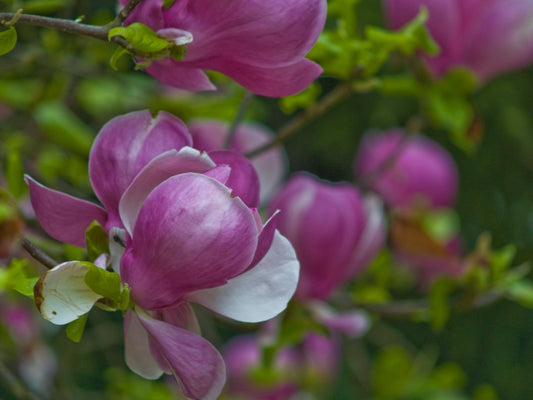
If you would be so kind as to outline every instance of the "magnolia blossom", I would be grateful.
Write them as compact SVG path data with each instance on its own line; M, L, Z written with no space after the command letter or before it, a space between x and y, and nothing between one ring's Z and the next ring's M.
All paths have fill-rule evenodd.
M428 30L442 49L437 57L426 57L427 64L435 75L440 76L452 67L461 66L469 68L482 80L487 80L494 76L523 67L533 62L533 1L529 0L384 0L384 6L390 26L397 30L417 15L421 6L425 6L429 10Z
M454 204L456 196L458 183L458 176L454 161L448 153L440 146L428 138L418 135L411 137L405 137L402 130L392 130L381 133L371 132L364 137L355 160L355 173L360 179L368 181L372 189L380 195L389 206L407 208L418 205L434 208L450 207Z
M287 162L286 157L282 149L278 147L265 152L253 158L251 162L258 174L260 185L260 201L263 203L271 198L279 187L287 169ZM224 148L226 139L229 132L229 125L224 122L216 120L195 120L188 124L189 130L193 138L194 147L198 149L210 152ZM236 129L234 138L229 145L228 149L244 154L253 150L271 141L273 137L273 133L265 127L257 124L245 123L240 123Z
M283 310L296 288L299 266L291 244L275 230L277 215L263 225L257 211L243 200L258 198L250 191L258 191L257 176L246 172L253 170L244 157L235 153L228 153L218 166L207 154L189 147L192 140L181 120L163 112L153 118L146 110L117 117L104 126L91 149L89 171L94 191L105 208L47 188L28 178L32 203L43 228L56 239L77 245L83 245L85 231L91 221L98 220L109 234L110 254L100 256L94 263L100 267L113 269L130 288L135 307L127 311L124 322L126 361L131 369L144 377L153 379L165 372L177 377L185 394L193 399L216 399L225 381L224 364L217 350L199 335L198 324L188 302L196 302L218 313L243 322L258 322L272 318ZM44 317L57 324L67 323L87 312L101 297L86 286L84 279L88 267L82 263L71 261L60 265L43 276L36 286L36 302Z
M293 244L301 265L301 271L296 296L307 305L316 320L328 327L332 331L341 332L352 337L359 336L368 329L368 319L363 312L356 310L344 312L339 314L324 303L338 287L353 277L365 268L384 243L385 226L381 203L375 196L363 197L355 187L349 184L341 183L334 184L320 180L308 174L300 173L292 176L270 204L270 211L281 210L278 225L279 229Z
M301 299L327 299L335 289L366 267L369 262L382 245L384 238L384 218L379 200L375 197L363 197L355 187L346 183L329 184L303 172L293 175L272 201L268 209L273 213L277 209L281 210L277 227L293 244L301 264L301 274L296 296Z
M213 85L203 70L207 69L223 73L254 93L267 96L280 97L294 94L306 88L322 71L318 65L304 58L316 41L323 28L326 17L326 0L234 0L224 1L202 0L176 0L169 2L161 0L145 0L137 6L126 21L126 25L136 22L140 22L150 27L160 36L186 46L186 54L180 62L171 57L153 61L146 71L160 81L175 87L188 90L214 90Z
M335 379L340 359L340 348L338 338L330 338L313 333L309 333L305 336L300 345L281 348L276 355L272 367L278 378L275 383L267 386L254 379L254 370L258 370L261 365L261 339L253 335L244 335L235 337L225 345L222 353L228 369L228 394L239 396L252 400L286 400L290 398L298 398L297 394L305 389L306 384L312 383L314 387L326 385Z

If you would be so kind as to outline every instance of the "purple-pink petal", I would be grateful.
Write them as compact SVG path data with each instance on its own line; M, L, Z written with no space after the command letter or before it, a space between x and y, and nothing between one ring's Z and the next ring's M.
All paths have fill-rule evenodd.
M173 59L166 59L154 61L153 63L144 70L161 82L170 86L186 90L195 91L205 91L216 90L216 88L211 82L206 74L201 68L193 67L189 67L186 65Z
M235 195L239 196L248 207L255 208L259 206L259 199L260 185L258 175L250 161L243 155L236 152L224 150L210 151L208 156L218 165L228 165L231 169L230 176L225 185L231 189Z
M126 189L121 197L119 204L119 211L121 219L127 231L131 235L139 211L144 201L151 191L163 181L175 175L187 172L194 172L203 173L215 167L215 163L206 154L189 147L183 147L180 151L170 150L155 157L134 177L132 182Z
M44 230L51 236L57 240L80 247L85 247L85 231L94 220L98 221L101 225L105 225L107 221L107 214L105 210L99 206L93 203L73 197L64 193L47 188L34 180L30 177L26 175L25 179L29 186L30 197L36 216Z
M202 174L186 173L170 178L155 188L145 201L139 213L131 242L122 258L121 267L122 280L130 285L132 297L137 304L146 309L158 309L170 306L191 291L222 285L229 279L243 272L251 262L257 246L258 231L252 214L246 205L237 197L232 197L230 190L219 182Z
M118 219L118 207L121 196L136 175L155 157L169 150L177 150L192 144L192 140L183 122L176 117L165 112L161 112L153 118L148 109L123 115L114 118L104 125L96 138L91 150L89 162L89 173L93 189L112 219Z
M215 400L221 392L225 382L225 367L224 362L220 354L209 342L198 335L186 330L162 321L139 315L140 322L148 332L151 338L151 344L153 348L160 352L177 380L186 396L197 400Z

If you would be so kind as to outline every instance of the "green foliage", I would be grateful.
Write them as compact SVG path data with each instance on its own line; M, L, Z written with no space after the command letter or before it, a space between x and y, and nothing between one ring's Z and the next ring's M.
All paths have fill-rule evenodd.
M66 334L69 339L76 343L80 342L84 331L87 319L88 314L84 314L77 319L68 324L66 330Z
M35 120L50 140L61 145L61 146L82 156L88 156L95 135L92 130L71 111L66 106L59 102L47 102L39 104L34 113Z
M0 56L5 54L11 51L15 47L17 40L17 33L14 27L10 27L6 30L0 32Z
M162 382L151 381L142 378L130 372L117 368L110 368L105 371L106 384L106 398L116 400L177 400L185 398L170 389L170 387Z
M451 312L449 302L449 297L455 286L452 280L445 278L441 278L432 283L429 299L429 306L431 326L435 331L439 331L444 327L450 316Z
M109 31L108 39L117 36L123 36L135 49L149 53L156 53L162 51L170 46L170 42L161 38L149 27L139 22L135 22L125 27L118 27L114 28Z
M17 199L18 199L27 192L27 186L24 180L24 170L21 159L20 152L16 150L11 150L8 154L6 159L5 168L5 176L10 193Z
M93 221L86 231L86 245L89 261L93 262L96 258L102 254L108 254L111 252L109 250L108 237L105 231L101 225L97 221Z
M114 301L118 302L121 298L121 283L119 274L114 272L110 272L98 267L95 265L87 262L88 270L85 276L85 282L89 288L90 288L96 293Z
M295 95L285 97L280 100L279 104L281 109L284 113L289 114L295 111L299 108L307 108L316 102L321 93L321 88L319 84L314 82L303 91Z
M39 278L34 276L34 273L27 260L21 259L13 259L7 268L0 269L0 291L7 290L14 290L27 297L33 298L33 288L38 280Z

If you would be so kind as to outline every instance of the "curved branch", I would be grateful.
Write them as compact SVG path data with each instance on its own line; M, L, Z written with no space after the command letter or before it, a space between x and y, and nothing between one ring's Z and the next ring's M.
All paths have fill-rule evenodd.
M26 238L22 236L21 243L23 248L36 260L46 267L50 269L54 268L59 263L52 258L42 250L36 246L30 241Z

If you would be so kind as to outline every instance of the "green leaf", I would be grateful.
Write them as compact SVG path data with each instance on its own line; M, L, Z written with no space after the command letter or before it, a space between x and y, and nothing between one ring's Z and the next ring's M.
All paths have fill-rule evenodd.
M83 314L82 316L68 324L66 330L66 334L69 339L76 343L80 342L81 338L83 334L87 319L88 314Z
M126 27L117 27L110 30L108 36L109 41L113 37L118 36L122 36L136 49L145 52L154 53L162 51L170 46L170 42L161 38L149 27L141 23L136 22Z
M27 260L19 259L13 259L8 267L0 269L0 290L15 290L23 295L33 299L33 288L39 279L38 277L32 276L34 272L30 270Z
M382 398L393 399L400 398L409 384L413 377L413 361L410 355L401 347L392 346L384 349L379 353L375 360L372 373L373 377L373 388L378 398Z
M89 288L93 290L96 293L115 302L121 302L121 282L119 274L114 272L110 272L96 266L96 265L89 263L85 263L89 268L85 276L85 282Z
M313 81L306 89L300 93L291 96L287 96L281 99L279 104L282 111L287 114L293 113L295 111L300 108L306 109L316 102L321 93L321 88L319 84Z
M109 250L108 237L105 231L101 225L97 221L93 221L86 231L86 246L89 260L92 262L99 256L102 254L108 254L111 252Z
M124 55L129 53L128 52L125 48L121 47L117 47L117 48L113 54L110 59L110 64L111 68L115 71L118 71L119 69L117 65L118 60Z
M452 280L445 278L440 278L433 283L431 288L429 300L429 306L431 325L435 331L439 331L444 327L450 316L450 308L448 300L450 294L454 286Z
M17 40L17 33L14 27L9 27L7 30L0 32L0 56L5 54L11 51L15 47Z
M24 181L24 171L19 151L13 150L8 153L6 161L5 174L6 172L6 178L9 190L13 196L17 199L21 197L25 193L27 186Z
M507 287L507 297L517 302L524 307L533 308L533 282L526 280L520 280L515 282L514 282Z

